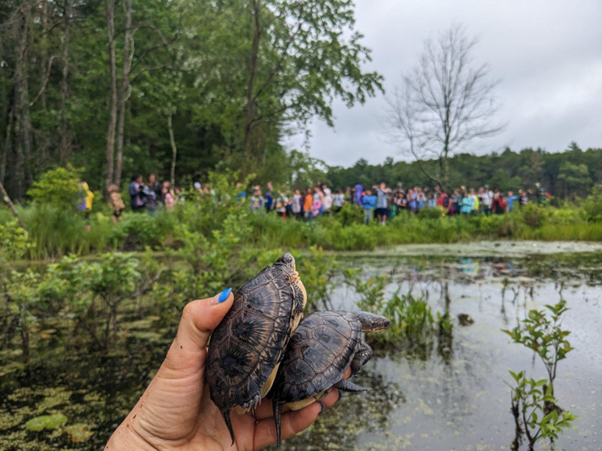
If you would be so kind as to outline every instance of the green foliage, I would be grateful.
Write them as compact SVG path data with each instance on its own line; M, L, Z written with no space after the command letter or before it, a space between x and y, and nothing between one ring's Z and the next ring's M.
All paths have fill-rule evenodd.
M0 223L0 262L21 259L26 253L31 245L28 232L22 229L19 224L18 220L15 219L3 225Z
M596 185L593 189L591 194L582 202L580 211L582 216L585 221L592 222L602 222L602 185Z
M591 186L592 180L589 173L588 167L584 164L574 164L569 161L563 161L559 169L558 180L564 185L566 197L569 197L569 192L573 198L574 197L582 194Z
M169 116L178 150L176 174L179 184L206 177L210 171L225 166L239 168L246 174L255 173L259 182L314 183L324 178L325 166L304 152L285 150L279 139L292 126L303 129L309 119L317 116L332 124L332 102L337 97L349 106L361 103L381 90L382 76L364 69L371 56L355 26L353 3L346 0L324 0L308 2L265 0L257 10L251 2L171 1L147 0L136 4L131 24L136 30L132 37L133 63L130 72L124 122L123 181L134 172L155 173L161 181L169 179L172 148L167 123ZM22 71L29 81L28 92L23 92L32 131L21 131L19 119L1 121L0 135L12 137L11 145L20 150L6 154L6 186L13 199L22 199L31 181L50 167L64 164L66 159L85 168L82 175L94 191L104 188L107 129L109 121L109 71L106 47L107 25L104 2L85 0L72 4L72 20L68 22L69 40L64 39L65 28L47 24L63 23L63 6L50 1L41 11L31 0L21 5L8 2L2 10L3 21L10 24L24 19L25 48L21 50L31 58L21 58L19 34L9 26L0 29L0 41L4 44L3 63L7 71L0 73L0 92L7 94L22 88L10 74ZM126 25L123 9L115 8L115 43L117 74L123 74L124 40L118 37ZM61 101L62 80L55 56L62 55L68 45L68 98L65 106ZM248 145L242 153L247 112L251 114L252 132ZM9 112L11 96L0 96L0 110ZM63 114L68 128L63 131Z
M354 224L363 224L364 220L364 213L363 209L359 206L352 203L345 203L342 208L340 212L335 216L338 221L344 226L348 226Z
M546 310L530 310L528 315L521 323L511 330L503 330L515 343L520 344L534 351L540 358L546 370L548 377L541 380L527 379L523 371L516 373L509 371L516 383L512 388L512 410L519 430L521 419L525 428L525 432L531 447L541 438L557 438L564 428L571 427L573 422L577 417L570 412L560 409L554 396L554 382L556 378L558 362L566 359L568 353L574 349L567 339L571 332L561 328L563 315L567 312L566 301L563 300L554 305L545 305Z
M602 148L591 148L583 151L573 144L565 152L547 152L542 149L525 148L519 151L507 149L503 152L484 155L458 154L449 158L450 176L450 187L455 188L464 185L469 188L477 188L486 184L492 188L496 186L505 194L510 189L516 194L519 187L530 191L530 197L535 200L537 192L535 184L539 182L546 189L556 198L567 198L572 199L576 196L583 196L592 185L601 182L602 172ZM401 181L406 188L417 186L432 186L433 182L421 170L417 162L395 161L386 161L381 164L369 164L365 159L360 159L351 167L330 167L327 174L329 185L335 188L353 187L357 182L369 187L377 181L384 181L390 186L394 186ZM429 160L422 163L429 172L435 170L437 160ZM560 175L567 178L569 185L559 179Z
M160 276L164 268L148 251L142 261L130 254L116 253L109 253L98 256L95 261L82 261L73 256L64 257L60 262L48 265L47 270L42 273L30 269L22 272L12 271L10 275L3 280L3 289L11 315L16 326L20 331L25 359L28 359L30 322L35 318L56 315L59 310L64 314L73 315L78 325L86 329L99 347L108 347L111 338L110 333L112 329L115 342L118 325L118 309L123 300L135 298L149 291ZM100 335L96 330L100 320L105 320L104 332Z
M74 208L78 202L78 196L81 190L78 183L78 179L80 176L81 170L75 168L69 163L66 168L60 167L48 171L41 175L38 181L34 182L33 187L28 191L28 195L35 201L41 203L48 203L63 208Z
M411 294L401 295L398 289L390 298L385 290L390 278L386 275L379 275L363 280L361 276L362 270L347 269L343 271L345 284L353 288L359 297L356 303L358 309L385 316L390 319L392 324L389 329L381 333L367 336L371 343L380 348L386 348L403 349L407 352L414 353L424 357L428 354L435 339L435 319L431 309L426 300L420 298L416 298Z
M160 223L156 218L144 213L131 213L123 215L123 220L118 223L113 229L108 238L108 242L122 242L128 250L135 250L147 246L156 247L160 247L163 243L166 237L165 231L161 229ZM159 217L167 216L161 212Z
M513 412L517 412L525 427L525 431L531 448L540 439L558 439L560 434L567 428L574 428L573 423L578 417L569 411L562 411L556 404L556 399L553 395L553 390L547 379L536 380L526 377L523 371L516 373L509 371L515 382L515 386L512 389L512 406Z
M328 306L329 296L334 286L334 275L337 265L334 255L325 253L319 246L312 246L309 250L309 254L299 257L298 253L294 253L297 263L297 270L306 289L308 296L306 311L315 311L319 309L319 306Z
M547 210L540 206L535 203L529 203L520 210L520 212L522 215L522 221L528 226L532 228L538 228L544 225L547 218Z
M553 305L546 305L549 315L544 311L531 310L521 324L510 330L504 330L503 332L510 336L515 343L518 343L532 350L539 356L543 363L548 374L550 386L553 386L553 382L556 376L558 362L565 359L568 353L574 349L566 338L570 335L570 331L561 329L562 316L568 311L565 300Z
M424 208L420 210L419 210L418 214L417 214L420 219L436 219L441 218L444 214L444 213L441 208L437 207L432 207L430 208Z
M34 259L57 258L69 254L84 255L118 250L125 251L139 251L148 246L155 250L170 249L197 269L203 265L201 260L210 258L204 255L209 246L220 248L226 253L245 247L270 250L310 248L315 245L325 250L347 251L372 250L379 246L413 243L448 243L486 239L587 240L602 241L602 217L598 213L601 195L597 190L580 206L562 204L558 207L542 206L533 202L511 213L500 215L442 216L439 209L423 209L416 215L402 211L384 227L377 224L363 225L363 209L353 205L347 205L337 214L321 216L309 223L262 212L249 212L247 203L238 199L235 183L239 178L239 173L223 172L210 174L211 194L199 194L194 190L183 192L186 202L168 213L159 207L154 217L144 213L125 212L119 222L113 223L107 210L99 209L87 221L73 209L45 203L35 203L19 210L29 232L27 252L20 255ZM7 210L0 210L0 226L7 227L13 218ZM221 262L219 272L224 273L229 264ZM251 175L244 183L250 183ZM217 274L214 280L222 280Z

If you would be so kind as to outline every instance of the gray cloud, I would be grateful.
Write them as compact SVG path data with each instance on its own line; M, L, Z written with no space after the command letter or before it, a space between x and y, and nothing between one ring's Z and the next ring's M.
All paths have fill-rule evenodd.
M502 80L495 93L503 103L500 119L508 122L508 128L500 135L469 149L478 155L500 149L507 145L516 150L525 147L542 147L551 152L562 150L573 140L583 148L602 146L602 2L598 0L508 0L504 1L470 0L425 0L419 1L391 0L357 0L357 29L365 35L365 44L373 50L373 60L365 69L377 70L385 76L385 89L391 93L402 73L414 65L425 38L455 23L462 23L469 33L481 39L475 54L476 60L490 64L492 75ZM380 122L386 107L385 96L381 95L349 110L339 101L333 106L336 118L334 131L322 122L314 121L311 126L310 154L332 165L350 166L361 157L373 163L382 162L388 155L398 159L406 158L384 139ZM302 140L293 138L286 142L290 146L299 146Z

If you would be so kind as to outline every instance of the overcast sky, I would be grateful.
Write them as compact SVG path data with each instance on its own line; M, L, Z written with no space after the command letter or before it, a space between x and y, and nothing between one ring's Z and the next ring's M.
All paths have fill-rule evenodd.
M526 147L541 147L550 152L563 151L572 140L582 147L602 147L602 0L356 0L357 29L365 35L364 44L372 50L373 61L365 69L379 71L385 78L385 89L389 94L399 82L401 74L415 64L425 39L455 23L464 25L469 35L479 36L480 42L474 53L476 61L489 63L493 76L502 79L494 94L504 103L499 118L508 123L506 130L498 136L482 142L473 152L480 154L502 149L506 146L516 150ZM381 163L388 155L398 160L407 158L385 140L380 122L386 108L385 95L380 95L348 110L340 101L334 103L335 129L320 121L314 121L310 128L313 135L309 142L309 153L331 165L350 166L362 157L373 163ZM303 140L298 137L286 141L289 146L300 147Z

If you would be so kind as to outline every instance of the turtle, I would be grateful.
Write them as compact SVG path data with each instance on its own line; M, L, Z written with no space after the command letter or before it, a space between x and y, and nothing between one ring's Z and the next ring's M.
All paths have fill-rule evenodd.
M358 373L362 367L372 356L372 348L362 340L361 332L378 332L390 327L391 321L385 317L366 312L325 311L312 314L304 318L294 333L289 343L270 395L276 425L278 446L281 441L281 411L286 404L291 410L298 410L319 400L328 394L332 386L344 391L357 392L368 390L343 377L348 368L351 368L351 376Z
M230 414L233 409L240 414L255 410L271 388L290 338L300 322L307 299L307 294L297 272L295 258L287 252L272 265L265 268L236 291L232 307L214 331L210 340L207 361L207 379L209 386L211 399L220 410L234 445L235 439Z

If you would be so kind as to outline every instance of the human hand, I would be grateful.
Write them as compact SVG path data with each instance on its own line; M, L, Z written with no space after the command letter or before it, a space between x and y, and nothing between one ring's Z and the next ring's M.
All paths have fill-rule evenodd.
M276 431L271 402L265 398L256 410L254 418L251 414L237 415L232 412L232 421L237 441L233 444L219 410L211 400L205 376L205 363L207 356L207 340L231 307L234 297L229 292L223 301L219 302L220 296L191 302L184 308L177 334L160 369L136 405L113 434L105 448L109 451L170 450L174 451L195 450L230 450L243 451L260 449L276 442ZM339 391L334 387L325 398L298 411L289 411L282 416L282 438L288 438L308 428L325 408L331 407L339 398Z

